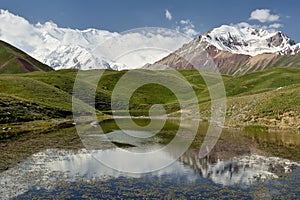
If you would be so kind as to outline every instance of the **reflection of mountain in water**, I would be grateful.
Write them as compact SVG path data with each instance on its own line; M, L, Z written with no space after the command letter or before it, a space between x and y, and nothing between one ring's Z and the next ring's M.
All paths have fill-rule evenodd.
M257 181L268 178L275 178L281 174L289 171L299 165L284 159L273 157L266 157L255 155L234 157L226 161L215 160L211 158L199 159L198 155L196 151L187 151L179 160L174 162L173 164L158 171L146 174L132 174L122 173L106 167L96 160L91 155L87 150L71 151L49 149L33 155L28 160L0 174L0 196L10 198L21 194L33 187L50 189L56 184L63 181L72 182L79 180L84 181L94 181L98 180L122 177L135 178L141 178L145 176L152 177L172 177L172 180L182 182L184 176L187 181L192 182L206 178L212 180L212 182L223 185L248 185ZM98 154L98 156L116 157L115 161L120 165L126 168L134 168L138 171L147 170L149 166L158 164L163 161L173 159L173 152L161 152L157 157L142 163L124 156L122 149L106 149L93 151L93 155Z
M296 168L300 164L276 157L267 157L256 155L249 155L234 157L228 160L220 161L222 160L215 160L208 157L201 159L199 159L197 152L193 151L189 151L182 156L179 161L191 167L194 171L198 173L205 178L211 179L214 183L225 185L233 185L237 184L242 185L248 185L253 183L257 181L260 181L271 178L278 178L281 174L289 172Z

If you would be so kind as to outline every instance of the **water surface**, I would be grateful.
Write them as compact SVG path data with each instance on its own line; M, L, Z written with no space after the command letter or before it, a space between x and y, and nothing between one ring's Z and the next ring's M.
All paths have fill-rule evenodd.
M207 197L235 198L239 197L248 199L257 198L275 198L281 195L291 198L300 198L300 169L297 157L290 159L299 149L299 135L290 133L257 133L245 132L233 130L224 130L221 137L212 152L206 158L199 158L199 150L197 142L203 139L201 133L206 131L206 124L200 126L199 133L190 149L177 159L170 165L159 170L146 173L126 173L112 169L99 161L99 157L108 160L112 159L120 169L130 169L136 171L147 171L154 166L173 161L177 154L177 148L157 153L155 157L140 162L129 157L125 152L132 152L136 153L155 150L164 146L166 141L173 138L160 136L147 138L151 133L128 129L130 136L119 130L113 121L105 121L101 125L107 134L91 135L92 139L98 138L104 142L114 142L111 146L107 145L103 148L97 148L91 151L84 148L73 149L55 148L49 148L36 152L20 163L0 173L0 197L5 198L32 198L37 197L46 198L50 195L57 198L75 198L92 197L105 199L118 197L123 198L129 197L146 198L157 198L168 197L172 199L185 198L197 199ZM161 134L170 134L175 131L169 123ZM281 156L282 150L286 151L285 156ZM138 135L142 137L132 137Z

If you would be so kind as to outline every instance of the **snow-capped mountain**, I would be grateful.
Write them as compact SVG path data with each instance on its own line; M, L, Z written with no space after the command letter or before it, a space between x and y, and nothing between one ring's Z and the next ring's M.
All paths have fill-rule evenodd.
M294 55L300 53L300 44L297 44L282 32L259 29L247 26L242 26L234 25L232 26L224 25L194 39L189 38L175 31L161 28L150 28L138 29L123 33L119 33L102 30L93 29L81 30L58 27L55 23L51 22L32 24L24 18L15 15L7 11L0 10L0 40L3 40L19 48L38 60L56 69L76 68L81 69L98 69L102 68L118 70L139 68L143 66L158 69L162 68L166 60L176 68L187 68L177 59L170 62L170 55L191 55L201 47L208 52L221 70L226 68L225 73L230 67L231 73L235 72L240 67L236 64L242 66L258 64L264 59L264 66L271 62L273 63L282 57L274 55ZM150 65L156 62L156 67Z
M145 65L144 68L153 69L166 68L166 66L177 69L194 68L209 69L217 67L220 72L226 74L232 74L236 75L264 69L268 67L276 66L277 67L289 66L300 67L300 53L300 44L297 44L282 32L271 31L249 27L243 27L223 25L203 35L197 37L166 57L151 65Z
M55 69L75 68L84 69L95 69L100 68L121 70L122 69L128 69L137 68L147 63L152 63L166 56L171 52L177 49L191 39L177 33L173 32L166 29L156 28L139 29L123 33L119 33L93 29L79 30L58 27L55 23L50 22L34 24L30 24L27 20L21 17L0 9L0 39L9 43L24 51L33 57Z
M272 53L287 52L288 49L294 49L295 42L282 32L278 31L278 32L252 28L253 27L241 27L224 25L214 29L201 37L200 43L207 43L207 45L211 45L222 51L226 51L237 54L242 54L247 55L254 56L265 53Z

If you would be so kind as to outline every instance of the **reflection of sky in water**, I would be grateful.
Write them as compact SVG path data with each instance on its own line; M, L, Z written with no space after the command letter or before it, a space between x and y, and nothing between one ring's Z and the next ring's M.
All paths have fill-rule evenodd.
M1 181L0 182L0 195L5 197L6 195L11 196L17 195L25 192L33 186L42 187L46 188L62 180L65 181L76 181L78 178L85 181L94 180L98 178L115 178L123 176L138 178L144 176L140 174L124 174L106 167L90 155L86 150L82 150L76 153L59 150L49 150L35 154L28 160L11 169L0 174ZM192 169L179 162L175 162L173 165L150 174L154 176L168 175L185 174L188 181L192 181L199 177ZM120 164L125 164L129 166L140 168L147 168L153 163L157 162L157 159L150 160L146 163L132 163L126 162L126 158L124 158L121 149L111 149L107 150L100 150L93 153L103 154L105 156L120 156L119 158ZM170 156L162 153L160 159L170 159Z
M89 181L93 181L101 178L105 179L121 177L128 177L139 178L145 176L141 174L127 174L121 173L104 166L90 155L86 150L82 150L75 152L60 150L46 150L46 151L35 154L28 160L0 174L0 196L5 197L9 197L24 193L34 186L45 188L50 188L56 183L63 181L74 181L78 180ZM243 156L225 161L219 161L215 164L211 163L207 160L201 159L197 159L197 154L191 151L187 153L177 161L170 166L147 175L155 177L168 176L173 177L175 181L182 181L175 177L185 177L187 181L192 181L207 178L218 184L226 185L241 184L249 184L257 179L257 177L266 178L271 177L276 178L276 175L269 170L271 165L282 165L284 170L288 170L294 163L278 158L271 157L271 158L256 155L248 156ZM94 150L94 153L103 156L116 156L119 161L118 165L123 165L141 170L146 169L150 166L165 159L172 159L172 154L168 152L161 152L158 159L157 157L142 163L136 162L128 162L121 149Z
M122 146L123 145L129 145L134 147L123 149L118 148L113 150L108 150L96 151L92 151L92 156L103 163L104 165L122 172L133 173L148 173L162 169L170 165L176 161L186 150L190 144L190 143L185 137L177 136L171 142L164 146L160 145L158 141L163 141L158 137L151 137L153 136L152 132L148 131L121 130L117 130L106 134L89 134L85 135L85 138L90 138L93 143L100 144L106 143L106 145L111 145L112 142L117 143ZM85 142L86 147L93 149L98 149L91 145L87 142ZM131 163L139 163L134 165ZM187 131L187 135L189 135ZM168 155L171 154L172 156Z
M78 175L82 176L86 179L90 179L94 177L104 177L102 176L111 177L120 177L118 176L134 177L138 178L144 175L140 174L132 174L119 172L103 165L90 154L87 152L82 153L70 155L66 156L45 164L46 168L52 171L59 171L68 172L68 175L71 177ZM149 166L156 162L159 162L164 159L172 159L168 154L161 153L159 159L153 158L154 159L147 162L140 163L138 162L126 162L130 159L125 157L122 149L109 149L107 150L98 150L93 152L94 156L114 157L119 159L114 159L114 161L118 161L119 165L124 165L127 167L135 168L146 171ZM179 162L175 162L172 166L168 167L156 172L150 173L155 176L165 174L171 174L179 172L183 173L187 172L187 175L196 176L196 173L191 169Z

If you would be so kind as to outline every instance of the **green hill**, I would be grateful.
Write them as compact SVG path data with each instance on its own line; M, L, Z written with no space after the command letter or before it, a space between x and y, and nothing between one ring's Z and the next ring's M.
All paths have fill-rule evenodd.
M0 74L14 74L30 72L37 71L52 71L53 69L31 57L22 51L5 42L1 41L0 42Z
M227 112L226 125L235 126L267 126L277 128L297 129L300 125L300 77L299 79L300 69L294 68L273 68L236 77L224 75L223 78L226 90L228 107ZM72 103L73 85L77 74L77 70L59 70L61 71L37 72L18 74L0 74L0 123L7 128L7 123L33 122L37 120L47 120L72 118ZM135 91L130 100L131 115L148 115L149 108L154 104L163 104L170 116L179 116L178 112L180 107L175 95L168 88L155 84L147 84ZM101 79L97 89L95 102L97 111L100 117L102 113L111 114L111 106L110 99L115 85L118 81L127 71L123 71L119 72L106 70ZM191 105L185 109L193 110L196 106L200 106L201 118L209 120L210 112L210 100L204 79L194 70L180 70L179 72L187 79L195 91L198 98L199 105ZM95 71L85 71L84 74L90 78L97 78ZM209 80L212 84L217 75L211 74L206 74ZM146 73L143 69L136 71L141 74ZM81 84L88 84L86 81ZM190 94L186 94L187 99ZM123 110L119 110L121 115Z

